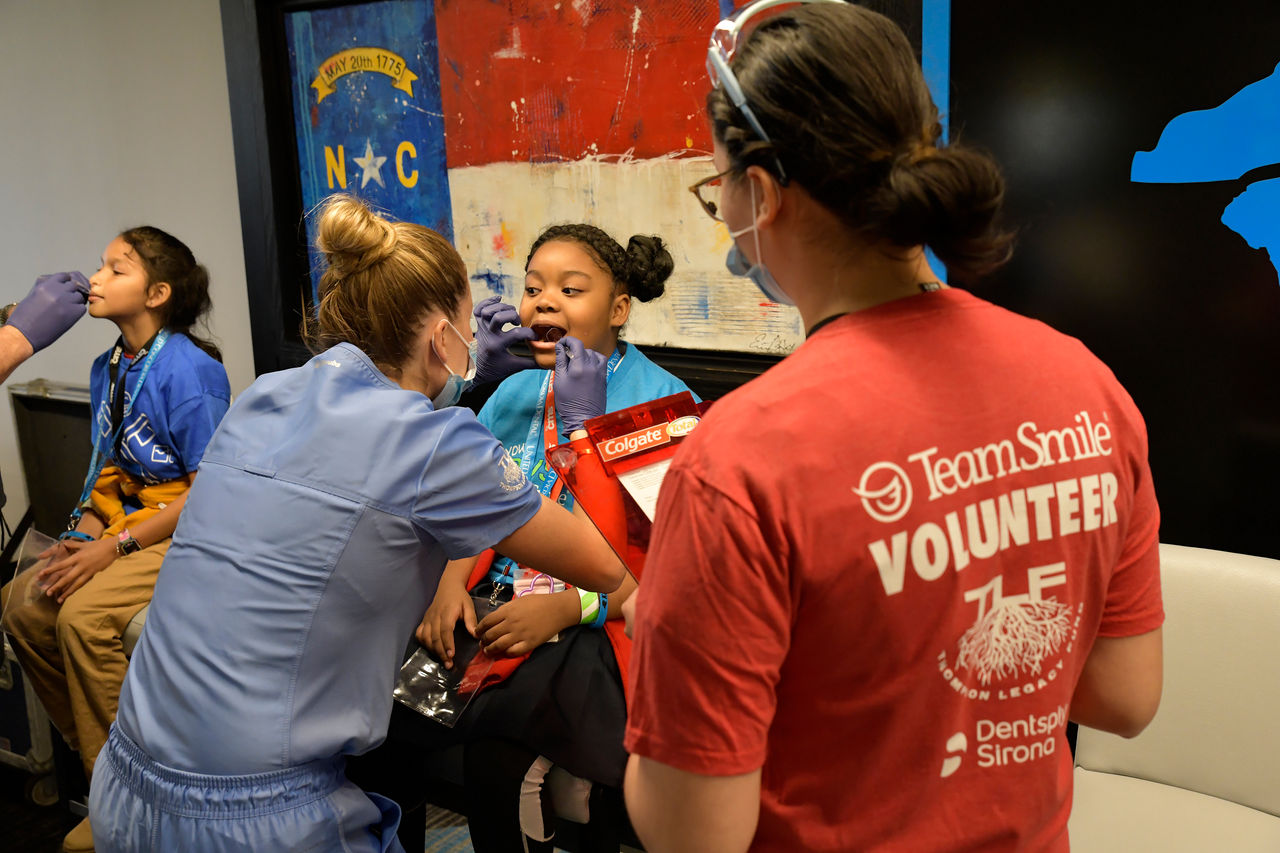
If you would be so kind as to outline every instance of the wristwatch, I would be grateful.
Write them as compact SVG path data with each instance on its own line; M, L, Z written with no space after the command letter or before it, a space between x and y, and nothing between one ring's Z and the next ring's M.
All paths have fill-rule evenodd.
M13 310L17 307L18 303L14 302L6 305L0 308L0 326L6 325L9 317Z
M116 546L117 554L122 557L142 550L142 546L132 535L127 527L119 533Z

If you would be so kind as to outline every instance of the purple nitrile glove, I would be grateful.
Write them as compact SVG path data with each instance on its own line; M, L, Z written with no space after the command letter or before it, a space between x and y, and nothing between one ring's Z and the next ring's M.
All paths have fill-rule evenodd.
M475 306L473 314L477 321L477 371L474 381L477 385L501 380L516 372L537 366L531 356L518 356L508 351L511 346L522 342L526 344L534 338L535 334L531 328L522 326L518 312L514 307L500 301L500 297L494 296L486 299ZM514 324L512 328L504 331L502 327L508 323Z
M554 393L556 410L563 424L563 432L566 436L583 427L586 420L605 414L608 358L603 354L585 347L581 340L571 336L566 336L557 342Z
M6 324L17 328L28 340L34 351L39 351L53 342L71 327L84 313L89 290L89 282L82 273L73 271L39 276L28 295L14 307Z

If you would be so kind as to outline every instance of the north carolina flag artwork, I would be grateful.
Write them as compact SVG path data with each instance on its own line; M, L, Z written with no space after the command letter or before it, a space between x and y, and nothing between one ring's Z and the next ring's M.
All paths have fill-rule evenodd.
M749 281L730 276L723 263L731 242L724 227L710 220L686 188L712 172L710 134L704 113L706 40L721 14L717 0L502 0L421 0L367 4L285 13L303 206L309 212L331 192L349 191L398 218L431 226L454 242L468 267L476 300L495 293L518 303L529 245L548 224L585 221L602 227L625 245L631 234L658 234L667 242L677 265L663 297L647 305L635 304L624 336L635 343L767 353L787 353L803 338L798 313L766 301ZM314 243L314 217L307 217L307 239Z

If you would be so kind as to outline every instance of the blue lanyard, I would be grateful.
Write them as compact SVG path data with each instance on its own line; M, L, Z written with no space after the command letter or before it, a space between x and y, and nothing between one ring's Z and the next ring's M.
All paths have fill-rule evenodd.
M555 417L554 412L545 412L546 402L554 371L549 369L544 375L536 401L534 413L524 447L520 468L526 479L531 479L531 475L538 453L539 432L544 426L543 422L544 416ZM624 357L621 349L616 347L607 364L606 371L606 386ZM554 471L549 471L549 475L544 483L534 485L543 494L549 497L557 476Z
M143 347L138 355L145 355L135 387L127 402L122 402L118 424L115 417L117 391L116 382L120 382L119 395L123 401L128 369L117 379L117 373L124 349L122 338L118 340L107 366L109 380L107 392L107 399L111 405L112 430L109 440L104 444L100 436L95 436L94 446L87 475L78 504L71 514L67 529L74 530L83 514L82 505L90 496L103 468L117 446L134 403L139 397L148 374L158 354L169 338L169 332L162 328L148 345ZM95 432L97 422L95 413Z

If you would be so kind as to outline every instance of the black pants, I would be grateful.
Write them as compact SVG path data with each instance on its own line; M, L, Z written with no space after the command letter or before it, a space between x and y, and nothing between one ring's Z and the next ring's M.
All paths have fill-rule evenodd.
M463 775L465 792L461 803L454 804L467 816L473 847L479 853L551 853L557 843L525 837L520 825L520 795L522 783L539 754L513 741L485 737L464 746ZM366 755L350 759L347 776L366 790L374 791L397 801L404 812L397 836L407 851L418 851L424 846L426 802L432 791L425 767L433 753L415 743L390 740ZM633 840L620 790L594 784L589 801L590 823L577 829L572 847L578 853L616 853L623 840ZM542 797L543 826L554 829L557 820L548 797Z
M633 838L622 801L621 783L627 757L621 745L626 715L621 675L605 632L574 627L562 633L560 642L539 647L507 680L478 694L452 730L395 702L385 743L372 752L349 761L348 776L362 787L396 800L405 811L398 836L408 851L422 850L426 800L468 815L475 839L478 823L483 837L475 840L476 851L523 851L519 826L519 786L539 754L577 776L605 782L595 786L589 803L592 821L580 834L575 824L570 846L581 853L618 849L617 838ZM440 778L440 761L457 760L457 751L441 752L465 743L466 756ZM457 778L465 777L464 788L479 792L458 798ZM491 824L496 846L485 846ZM427 762L435 764L438 771L427 777ZM407 654L418 647L411 641Z

